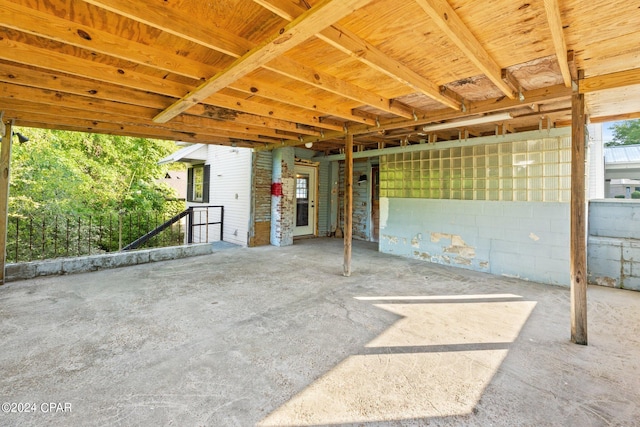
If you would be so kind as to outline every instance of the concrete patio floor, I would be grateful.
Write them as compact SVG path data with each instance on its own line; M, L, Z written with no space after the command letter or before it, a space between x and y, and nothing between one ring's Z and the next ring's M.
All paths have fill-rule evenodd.
M0 425L107 426L298 426L323 425L640 426L640 293L599 287L589 287L589 347L569 343L569 289L548 286L380 254L372 244L354 241L352 277L342 277L342 242L337 239L300 240L290 247L233 248L204 256L68 276L58 276L10 283L0 288Z

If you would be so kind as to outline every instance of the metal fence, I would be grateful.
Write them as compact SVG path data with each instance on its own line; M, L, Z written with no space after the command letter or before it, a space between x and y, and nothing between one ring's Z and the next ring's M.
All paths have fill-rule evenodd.
M88 216L49 216L45 215L27 216L9 215L7 231L7 261L12 263L63 257L73 257L119 251L126 245L156 228L170 219L174 215L152 212L133 212ZM185 243L186 223L184 219L168 227L140 246L148 248L180 245Z

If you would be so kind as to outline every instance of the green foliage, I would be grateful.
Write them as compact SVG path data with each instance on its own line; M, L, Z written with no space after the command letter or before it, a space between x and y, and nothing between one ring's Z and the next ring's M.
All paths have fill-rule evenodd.
M634 199L640 199L640 191L635 191L631 193L631 198Z
M22 128L18 131L30 138L29 142L14 145L12 156L12 173L9 203L11 213L25 216L40 213L52 215L88 215L113 211L155 211L164 212L167 208L164 198L173 196L173 189L154 181L164 176L168 167L157 165L157 161L176 150L174 142L137 138L41 129Z
M40 129L23 128L16 130L30 138L27 143L14 143L12 152L7 254L10 262L52 258L60 256L75 256L114 251L138 238L185 208L184 203L165 200L176 197L174 190L165 184L156 182L166 174L170 166L158 165L158 161L178 149L173 142L136 138ZM150 243L162 246L183 242L183 230L170 230Z
M612 128L613 130L613 140L605 145L609 146L628 145L640 144L640 120L629 120L614 124Z
M614 198L624 199L627 198L623 195L618 195L614 196Z

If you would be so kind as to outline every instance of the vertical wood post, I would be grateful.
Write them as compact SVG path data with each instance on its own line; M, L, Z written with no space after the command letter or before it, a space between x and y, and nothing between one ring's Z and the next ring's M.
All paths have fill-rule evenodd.
M345 191L344 214L344 256L343 275L347 277L351 275L352 230L353 195L353 134L347 134L345 148Z
M585 189L585 162L586 158L585 119L585 110L584 95L579 93L579 83L582 78L582 72L579 72L578 81L573 82L572 109L572 146L571 179L571 228L570 232L571 246L570 250L571 276L571 288L570 292L571 300L571 341L577 344L587 345L587 278L586 243L587 235Z
M13 121L6 126L6 132L2 139L0 154L0 285L4 284L5 280L6 249L7 237L8 215L8 203L10 176L10 165L13 129Z

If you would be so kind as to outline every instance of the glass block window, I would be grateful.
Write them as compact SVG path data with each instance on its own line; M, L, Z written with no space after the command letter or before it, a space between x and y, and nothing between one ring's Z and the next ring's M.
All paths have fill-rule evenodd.
M381 155L380 186L380 196L394 198L426 198L441 199L564 202L570 202L571 142L569 137L563 137L459 147Z

